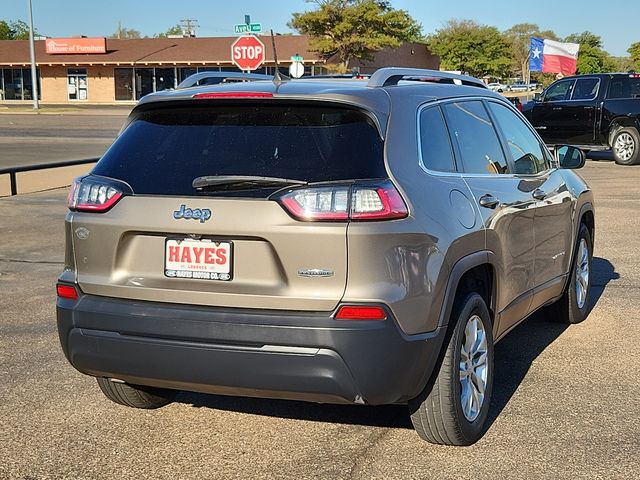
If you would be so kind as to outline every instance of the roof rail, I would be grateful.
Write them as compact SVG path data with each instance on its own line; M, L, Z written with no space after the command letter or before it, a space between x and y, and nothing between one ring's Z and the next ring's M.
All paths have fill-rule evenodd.
M486 88L488 87L480 80L470 76L462 75L439 71L426 69L387 67L376 70L372 75L368 83L368 87L384 87L396 85L402 80L430 81L434 82L449 83Z
M228 72L206 71L191 75L182 81L177 88L180 89L188 88L196 85L203 80L212 79L219 80L217 81L209 82L206 84L215 84L222 83L228 79L239 81L272 80L274 76L262 74L255 74L236 72Z

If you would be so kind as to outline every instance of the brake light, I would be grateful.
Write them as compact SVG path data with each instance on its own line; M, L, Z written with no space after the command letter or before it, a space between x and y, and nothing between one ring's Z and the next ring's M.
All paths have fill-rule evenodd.
M405 203L396 189L390 181L382 181L376 183L366 182L347 185L343 184L316 186L290 190L280 196L278 200L288 213L296 219L304 221L345 221L349 220L360 221L387 220L403 218L409 214Z
M207 92L205 93L198 93L193 95L192 98L196 99L231 98L272 98L274 94L267 92Z
M56 287L57 296L61 298L73 300L77 300L78 296L77 292L74 286L67 285L61 284L57 284Z
M375 306L341 306L335 316L335 319L342 320L384 320L387 318L385 310L383 308Z
M87 177L82 180L74 180L69 193L68 200L68 206L69 210L95 212L100 213L108 211L122 197L123 192L115 187L95 180L90 177Z

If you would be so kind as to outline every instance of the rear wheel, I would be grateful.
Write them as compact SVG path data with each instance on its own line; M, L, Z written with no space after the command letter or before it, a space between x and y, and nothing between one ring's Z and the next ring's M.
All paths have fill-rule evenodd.
M612 138L612 149L616 163L624 165L632 165L640 163L640 136L637 130L632 127L625 127L616 131Z
M116 403L134 408L149 409L159 408L172 402L177 392L172 390L115 382L107 378L98 377L97 381L100 388L106 397Z
M569 323L574 324L582 322L586 318L588 313L592 279L592 245L591 236L587 227L581 223L577 240L572 268L568 284L563 295L557 304L559 320Z
M453 314L450 321L455 323L443 360L431 389L410 402L411 420L416 431L421 438L432 443L448 445L469 445L475 443L483 435L488 414L493 384L493 338L489 313L483 298L476 293L470 293L455 304Z

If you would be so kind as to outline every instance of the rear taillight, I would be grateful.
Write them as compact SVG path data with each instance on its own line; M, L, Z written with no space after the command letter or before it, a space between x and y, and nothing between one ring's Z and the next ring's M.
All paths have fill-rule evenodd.
M335 319L342 320L385 320L387 317L385 310L383 308L376 306L341 306L335 316Z
M73 300L78 300L78 295L77 291L74 286L67 285L61 284L57 284L56 287L57 296L61 298Z
M396 189L390 181L382 181L377 183L366 182L351 184L343 184L316 186L290 190L279 196L278 200L288 213L298 220L309 221L344 221L351 220L360 221L387 220L403 218L409 214L405 203Z
M122 196L124 192L115 186L102 182L91 177L86 177L81 180L75 179L70 190L68 198L68 206L70 210L80 211L95 212L99 213L108 211Z

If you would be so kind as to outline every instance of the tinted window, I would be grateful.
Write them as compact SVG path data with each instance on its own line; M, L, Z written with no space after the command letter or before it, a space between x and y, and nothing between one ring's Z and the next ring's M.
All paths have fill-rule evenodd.
M573 100L585 100L594 99L597 95L600 82L598 78L582 78L577 80L574 89L572 97Z
M144 112L125 129L94 169L95 174L123 180L130 184L135 193L190 195L197 194L191 185L194 178L207 175L247 175L289 178L311 182L386 177L383 159L383 145L376 128L369 117L356 110L319 106L263 105L193 106L186 108L165 108Z
M455 171L455 165L448 132L444 120L442 113L439 107L432 107L421 110L420 119L420 135L422 160L425 167L435 171L450 172Z
M511 157L513 161L513 173L520 174L535 174L546 170L548 167L545 154L542 146L536 137L525 123L513 112L508 108L504 106L493 102L488 103L490 109L494 115L508 146Z
M494 127L481 101L464 102L445 104L444 108L451 134L458 145L463 165L463 170L467 173L496 174L507 173L507 163L502 150Z
M567 80L556 83L549 87L545 94L544 101L558 101L565 100L570 98L571 94L572 87L574 83L574 80Z
M609 88L608 98L619 98L640 98L640 78L625 76L618 76L613 78L612 78Z

